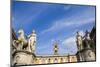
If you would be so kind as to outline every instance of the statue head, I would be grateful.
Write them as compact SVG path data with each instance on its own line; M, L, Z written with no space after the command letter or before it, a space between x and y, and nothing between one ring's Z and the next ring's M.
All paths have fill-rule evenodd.
M87 29L85 33L88 34L89 33Z
M19 35L24 34L23 28L22 30L21 28L18 32Z
M35 33L35 30L33 30L32 33Z
M80 35L79 31L77 31L77 35Z
M88 35L89 37L89 33L90 34L88 30L87 29L85 33L87 37Z

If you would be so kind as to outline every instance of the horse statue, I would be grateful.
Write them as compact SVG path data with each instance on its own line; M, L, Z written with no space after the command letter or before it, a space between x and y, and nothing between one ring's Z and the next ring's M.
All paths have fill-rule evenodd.
M24 32L21 28L18 32L18 40L13 40L13 47L14 45L15 49L20 50L26 49L28 45L27 46L27 41L24 35Z
M28 51L34 53L35 51L36 38L36 34L34 30L33 29L32 34L31 33L28 37Z
M79 32L77 32L76 39L77 46L79 51L83 49L82 41L82 37Z

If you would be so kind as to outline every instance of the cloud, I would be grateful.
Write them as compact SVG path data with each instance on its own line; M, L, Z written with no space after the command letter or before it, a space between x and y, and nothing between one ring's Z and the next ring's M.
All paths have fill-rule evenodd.
M75 37L70 37L66 39L61 43L63 44L67 44L65 45L70 44L76 43L75 42Z
M87 11L83 12L83 14L77 14L79 15L76 14L72 16L68 17L65 17L60 19L53 22L52 26L47 29L46 28L43 32L42 30L42 35L44 33L51 32L63 29L66 27L74 27L72 26L77 27L85 24L92 23L95 21L95 16L90 13L89 12L91 11L85 12Z
M67 46L67 52L71 54L75 54L77 51L76 38L75 33L74 36L69 36L71 37L64 39L62 42L62 46L63 44L66 48ZM79 32L81 36L84 36L85 34L83 30L80 30Z
M63 41L62 44L63 45L67 47L67 52L71 54L75 54L77 52L77 48L75 40L76 40L75 37L76 36L72 36L68 38Z
M52 54L52 49L50 45L49 44L45 46L44 45L36 46L36 54Z

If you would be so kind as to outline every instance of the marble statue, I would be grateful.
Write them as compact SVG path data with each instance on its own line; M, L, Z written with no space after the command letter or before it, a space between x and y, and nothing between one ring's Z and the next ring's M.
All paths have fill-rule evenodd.
M13 40L12 45L14 49L14 52L16 50L20 50L19 43L19 41L17 40Z
M35 51L36 38L36 34L34 30L32 32L28 37L26 40L24 33L24 32L21 28L18 32L18 39L17 40L13 40L13 48L17 50L25 50L29 52L30 52L34 53ZM25 46L25 49L24 48Z
M36 38L36 34L34 30L33 29L32 34L31 33L28 37L28 51L34 53L35 51Z
M87 40L91 40L90 35L88 31L86 31L85 39Z
M91 48L90 47L91 40L90 35L88 31L86 31L85 40L85 41L87 48Z
M20 43L19 48L20 46L20 50L22 50L24 45L28 42L27 41L25 37L24 32L21 28L18 32L19 36L18 35L18 40Z
M13 40L13 47L17 50L23 50L23 48L26 44L27 46L27 41L24 35L24 32L21 28L18 32L18 40Z
M83 49L82 41L82 37L78 31L76 37L77 46L79 51Z

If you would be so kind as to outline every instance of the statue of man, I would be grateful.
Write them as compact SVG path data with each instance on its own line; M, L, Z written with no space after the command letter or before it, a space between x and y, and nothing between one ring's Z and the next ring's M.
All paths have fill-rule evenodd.
M29 37L28 42L28 51L34 53L35 51L36 38L36 34L34 30L31 32L33 33L28 36Z
M91 38L90 37L90 33L86 30L85 38L85 42L87 46L87 48L90 48L90 44Z
M77 46L79 51L83 49L82 42L82 37L78 31L76 37Z
M86 31L85 39L87 40L91 40L90 37L90 35L88 31Z

